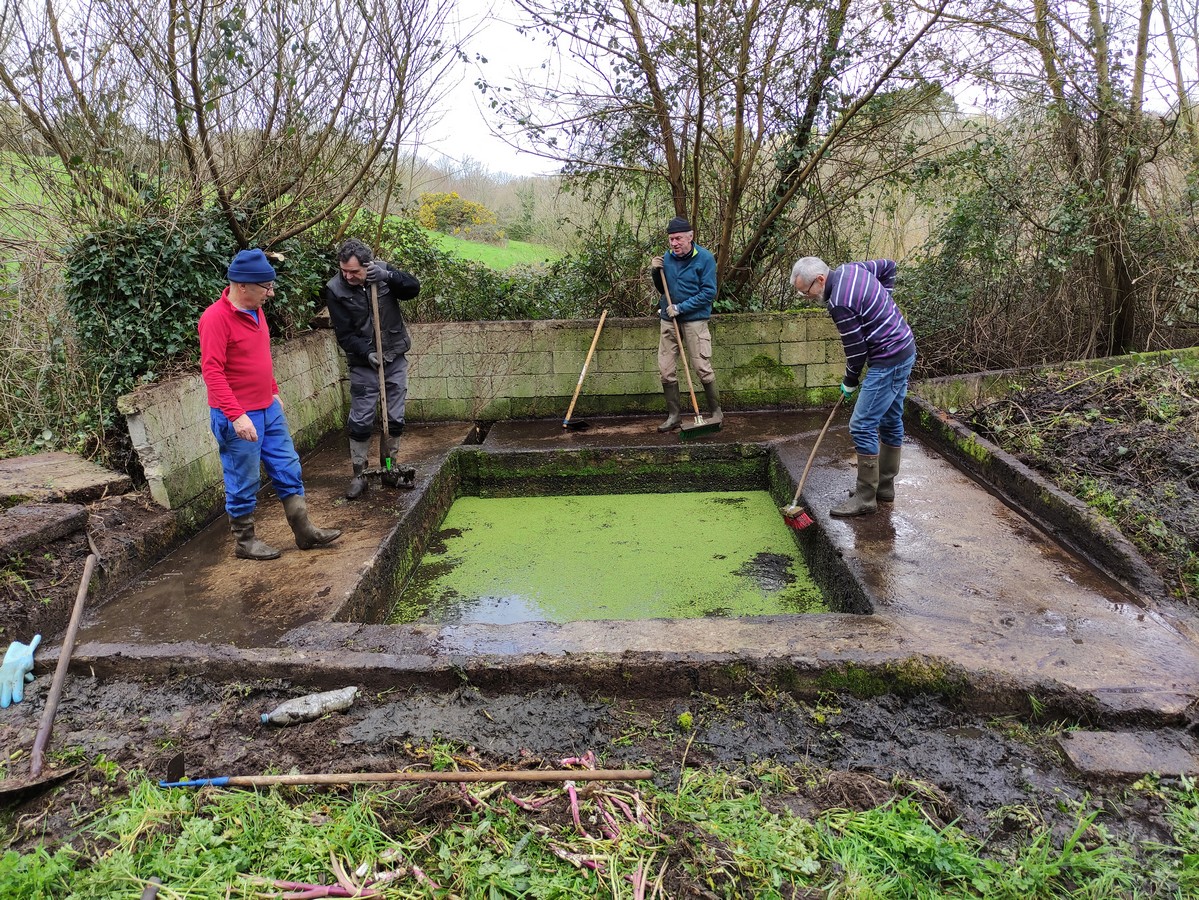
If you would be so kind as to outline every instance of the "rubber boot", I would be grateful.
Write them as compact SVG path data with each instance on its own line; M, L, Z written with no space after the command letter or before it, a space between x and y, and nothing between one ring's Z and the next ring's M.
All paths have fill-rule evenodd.
M309 550L317 546L328 544L340 536L342 531L335 529L322 529L315 526L309 521L305 496L296 494L282 499L287 520L294 534L297 547L303 550Z
M392 488L399 487L410 488L414 487L416 471L413 467L401 465L399 461L399 449L401 437L397 435L382 435L381 440L381 454L382 480L385 485Z
M902 447L893 447L882 443L880 450L879 461L879 477L876 501L890 503L894 501L895 495L894 481L899 471Z
M361 441L350 439L350 455L353 472L353 477L346 491L346 498L353 500L363 495L368 490L368 480L366 474L366 470L369 457L370 441Z
M236 539L235 546L235 556L239 558L257 560L267 560L279 558L281 554L279 550L256 538L254 518L252 514L235 518L229 515L231 530Z
M879 456L858 454L857 461L857 480L855 488L849 499L829 511L831 515L837 517L851 517L873 513L877 510L876 495L879 483Z
M657 427L658 432L665 433L678 428L681 424L681 400L678 382L670 383L663 382L662 385L667 404L668 418Z
M707 417L707 421L715 423L722 422L723 417L717 385L714 380L711 382L703 385L703 388L707 402L709 413Z

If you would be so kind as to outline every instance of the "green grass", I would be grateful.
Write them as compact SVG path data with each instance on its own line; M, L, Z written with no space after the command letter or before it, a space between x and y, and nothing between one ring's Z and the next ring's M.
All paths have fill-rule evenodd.
M1081 802L1069 810L1077 823L1069 833L1057 836L1035 814L1000 847L993 847L937 820L918 786L867 811L828 810L811 820L792 813L787 801L815 773L802 769L763 764L738 770L685 769L676 785L598 783L580 792L575 820L567 787L506 785L361 787L340 789L163 790L140 774L107 774L114 798L100 814L83 824L66 845L0 855L0 896L32 899L136 897L151 875L162 879L164 896L218 899L281 895L276 880L326 885L374 880L377 897L577 898L646 896L791 897L808 888L836 898L1011 898L1190 897L1199 886L1199 790L1186 778L1168 787L1149 777L1132 788L1138 802L1155 802L1173 832L1173 843L1147 845L1142 855L1107 834L1099 810ZM453 750L442 747L436 757L453 761Z
M496 271L504 271L516 266L529 266L540 265L560 258L563 254L554 248L547 245L535 244L512 240L508 241L504 247L465 240L438 232L426 231L430 238L440 249L465 259L477 261Z

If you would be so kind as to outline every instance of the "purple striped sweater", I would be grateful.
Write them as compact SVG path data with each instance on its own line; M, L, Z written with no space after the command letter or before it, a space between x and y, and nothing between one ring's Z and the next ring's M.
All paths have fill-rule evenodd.
M824 296L828 311L840 334L846 356L845 383L852 387L858 384L863 369L867 364L878 367L894 366L914 356L916 349L913 333L891 296L897 269L896 262L886 259L847 263L830 272L826 281Z

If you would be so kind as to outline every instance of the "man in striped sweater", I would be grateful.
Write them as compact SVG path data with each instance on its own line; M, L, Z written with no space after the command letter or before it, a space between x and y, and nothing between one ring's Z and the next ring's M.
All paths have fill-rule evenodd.
M823 301L840 334L846 357L846 370L840 389L847 401L861 384L861 393L850 419L850 431L857 454L857 484L849 499L829 510L832 516L847 517L874 513L878 501L893 502L895 495L894 481L899 470L903 437L903 412L909 377L916 358L916 346L912 331L892 298L897 266L889 259L847 263L833 270L818 257L803 257L794 264L790 277L793 288L810 300Z

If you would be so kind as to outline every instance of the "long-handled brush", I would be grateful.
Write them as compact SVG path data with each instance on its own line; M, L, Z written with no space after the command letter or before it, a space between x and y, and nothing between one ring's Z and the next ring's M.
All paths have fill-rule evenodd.
M372 308L375 348L378 363L377 372L380 395L381 417L381 430L380 445L381 469L366 469L365 475L377 475L395 476L397 485L410 488L415 486L416 469L409 466L399 466L393 474L393 462L390 456L386 454L385 443L390 429L386 388L385 358L382 344L377 285L372 282L369 286L369 294Z
M685 372L690 396L695 416L694 423L690 426L683 424L680 428L680 439L689 440L699 435L716 432L721 429L721 422L706 422L700 413L687 358L684 343L678 323L677 317L671 317L675 332L682 366ZM667 306L673 305L665 275L663 273L662 280Z
M562 425L565 430L583 430L590 427L586 421L578 420L572 421L571 417L593 354L596 348L598 341L607 313L606 308L602 312L581 372L570 404Z
M801 475L792 503L780 509L787 524L796 530L802 530L813 524L813 520L799 505L802 490L820 444L832 421L841 401L841 395L839 394L822 429L819 434L813 446Z

